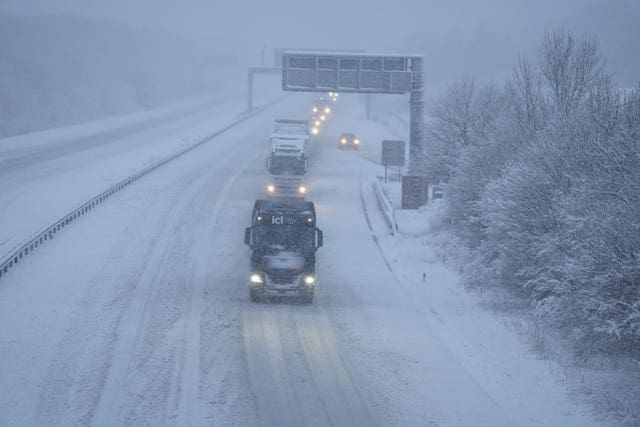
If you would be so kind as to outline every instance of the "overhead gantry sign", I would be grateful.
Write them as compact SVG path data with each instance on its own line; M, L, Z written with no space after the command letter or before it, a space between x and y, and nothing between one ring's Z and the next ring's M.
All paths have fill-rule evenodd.
M282 88L286 91L398 94L410 93L409 175L418 177L424 174L423 165L424 150L423 145L423 116L424 102L423 57L419 55L381 55L335 52L301 51L288 51L283 54L282 65ZM405 191L405 185L426 185L426 179L403 180L403 194L424 194L419 191ZM425 203L421 196L403 201L403 208L416 208Z

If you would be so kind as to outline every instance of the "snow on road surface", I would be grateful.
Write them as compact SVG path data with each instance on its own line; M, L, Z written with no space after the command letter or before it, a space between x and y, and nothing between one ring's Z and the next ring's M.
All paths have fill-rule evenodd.
M102 120L81 126L72 126L8 138L0 140L0 225L0 258L26 239L60 218L71 209L136 171L193 144L239 117L245 107L241 98L220 94L217 98L197 101L116 118ZM276 94L271 94L270 99L276 99Z
M465 364L457 348L442 338L442 328L434 328L422 295L411 290L400 272L392 271L393 254L382 252L372 236L384 234L384 227L365 184L378 167L356 153L337 150L337 135L345 129L340 115L359 108L358 103L339 105L325 136L316 143L310 165L309 197L317 203L318 225L325 232L325 246L317 253L318 285L316 298L311 306L293 304L286 300L268 304L250 303L247 282L249 254L242 237L255 199L263 196L265 142L275 117L298 117L310 105L307 98L292 97L147 176L76 222L17 266L0 283L0 425L431 425L435 426L482 425L587 425L593 422L576 414L568 399L561 414L546 401L506 399ZM499 366L488 363L495 377L503 376ZM538 420L527 416L534 411L541 414ZM524 417L518 405L529 408ZM514 352L512 358L525 357Z

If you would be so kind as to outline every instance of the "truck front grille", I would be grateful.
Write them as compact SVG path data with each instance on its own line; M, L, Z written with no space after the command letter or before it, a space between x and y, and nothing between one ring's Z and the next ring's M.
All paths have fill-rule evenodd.
M297 181L290 182L286 182L280 181L282 182L276 182L276 189L279 194L297 194L298 192L298 188L299 186Z
M272 269L266 272L269 279L272 283L279 284L293 284L297 279L300 273L298 271L285 269Z

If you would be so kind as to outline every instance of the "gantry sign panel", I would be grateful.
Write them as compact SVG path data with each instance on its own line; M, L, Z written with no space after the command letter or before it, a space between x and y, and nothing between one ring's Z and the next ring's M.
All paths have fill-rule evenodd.
M284 52L283 57L283 75L282 88L286 91L306 91L325 92L329 91L344 92L397 94L412 92L412 57L399 55L372 55L337 53L305 52Z

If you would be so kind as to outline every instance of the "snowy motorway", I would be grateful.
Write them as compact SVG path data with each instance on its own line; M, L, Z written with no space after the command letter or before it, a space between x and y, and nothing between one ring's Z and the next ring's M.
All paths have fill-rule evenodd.
M368 181L376 172L375 166L356 152L341 153L336 147L338 116L314 149L308 186L318 212L318 226L325 231L325 246L318 251L318 289L311 307L280 301L270 304L249 303L247 282L249 251L242 241L255 198L263 197L265 144L275 117L299 117L310 105L309 98L291 97L150 174L79 220L10 271L0 284L0 426L107 425L433 425L544 425L549 418L525 418L513 404L503 405L463 365L434 329L415 295L395 277L373 236L386 233ZM563 425L582 425L586 420L566 414Z
M71 127L57 129L0 140L0 253L0 258L25 239L68 212L72 208L134 172L189 145L235 119L242 103L226 95L213 100L185 103L147 113L137 114Z

